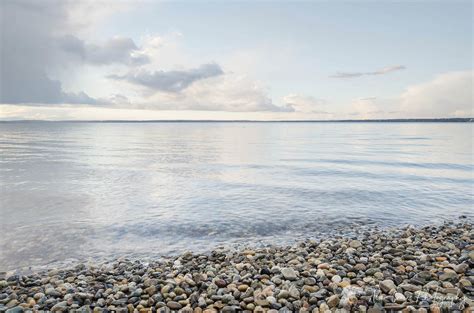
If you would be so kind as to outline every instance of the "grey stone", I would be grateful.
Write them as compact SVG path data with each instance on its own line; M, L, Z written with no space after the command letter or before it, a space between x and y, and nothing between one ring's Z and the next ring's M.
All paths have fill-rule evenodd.
M296 280L297 278L297 272L292 268L282 268L281 271L282 274L285 279L290 280Z

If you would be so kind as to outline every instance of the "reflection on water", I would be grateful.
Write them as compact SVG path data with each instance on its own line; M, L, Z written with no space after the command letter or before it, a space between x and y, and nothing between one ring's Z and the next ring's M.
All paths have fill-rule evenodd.
M186 250L206 250L216 245L240 243L255 244L272 242L282 244L328 232L345 233L355 224L382 227L433 222L454 218L462 214L472 216L474 195L472 131L472 124L384 123L365 124L321 123L164 123L143 124L64 123L0 123L0 229L0 270L24 266L34 266L56 261L121 256L154 256Z

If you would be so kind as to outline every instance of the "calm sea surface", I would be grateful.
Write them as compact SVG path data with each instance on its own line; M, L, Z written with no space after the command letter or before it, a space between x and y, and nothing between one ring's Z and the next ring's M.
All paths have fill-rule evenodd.
M464 215L474 216L473 124L455 123L102 123L31 123L0 123L0 270L78 260L109 258L118 256L151 257L190 250L201 251L220 245L259 245L269 243L286 244L298 239L331 234L348 234L358 225L386 227L437 223Z

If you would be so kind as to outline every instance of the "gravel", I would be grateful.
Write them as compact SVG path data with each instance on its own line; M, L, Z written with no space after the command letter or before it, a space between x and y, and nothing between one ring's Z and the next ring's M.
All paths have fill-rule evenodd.
M125 259L99 264L79 264L70 268L53 269L25 275L16 272L0 274L0 312L33 312L40 311L65 312L270 312L472 312L474 307L474 235L472 223L466 221L419 228L407 227L390 230L367 231L356 238L340 237L304 241L288 247L270 246L263 248L232 249L220 248L205 254L193 254L189 252L173 257L164 257L152 262Z

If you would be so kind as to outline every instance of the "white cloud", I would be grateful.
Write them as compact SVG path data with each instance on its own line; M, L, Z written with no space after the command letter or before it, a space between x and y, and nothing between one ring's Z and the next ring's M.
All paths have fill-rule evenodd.
M318 99L311 96L307 96L295 94L291 94L284 97L283 101L286 106L290 111L308 113L329 114L326 109L327 101L322 99Z
M459 71L441 74L437 76L432 80L428 82L415 85L408 88L400 97L400 111L406 113L412 117L473 117L473 71Z
M119 12L127 11L142 1L104 0L82 0L78 1L74 0L45 0L41 1L36 1L36 3L40 3L43 7L45 3L56 6L61 5L65 7L66 19L62 21L68 26L64 29L58 29L59 33L71 33L71 30L82 37L92 37L95 33L97 28L106 21L108 17ZM35 0L25 0L31 2Z
M148 34L141 37L140 42L142 42L139 53L151 60L151 64L147 67L153 70L165 69L168 70L170 66L175 68L177 64L185 67L190 66L197 61L192 56L188 56L183 53L183 49L181 46L181 40L183 36L180 32L172 31L173 32L162 34Z
M285 111L287 110L274 104L271 99L260 84L245 76L230 73L197 81L179 93L159 92L148 98L145 102L136 104L136 107L148 109L165 110L189 110L222 111L234 112Z
M351 118L371 119L384 118L439 118L470 117L474 116L473 85L473 71L459 71L440 74L428 82L422 83L407 87L405 91L398 97L381 99L374 97L368 97L356 99L352 102L346 114Z
M359 119L366 119L385 118L387 114L386 109L383 104L377 103L376 97L365 97L363 98L356 99L352 101L350 112L349 110L348 114L349 118L354 119L354 118Z

